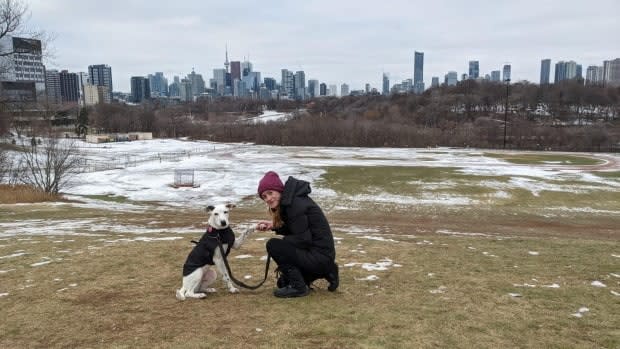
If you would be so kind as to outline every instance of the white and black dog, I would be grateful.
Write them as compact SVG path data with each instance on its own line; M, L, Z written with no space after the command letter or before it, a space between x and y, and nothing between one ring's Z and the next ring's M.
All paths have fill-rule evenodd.
M214 265L221 275L223 279L227 284L229 292L234 293L238 292L227 271L218 244L220 241L227 257L231 248L238 249L251 231L251 228L246 229L237 239L229 225L229 211L236 206L232 204L223 205L208 206L207 211L209 218L206 231L188 256L183 267L183 276L182 287L176 291L176 298L183 301L187 298L205 298L207 292L215 292L215 289L208 287L217 279L217 272L209 266Z

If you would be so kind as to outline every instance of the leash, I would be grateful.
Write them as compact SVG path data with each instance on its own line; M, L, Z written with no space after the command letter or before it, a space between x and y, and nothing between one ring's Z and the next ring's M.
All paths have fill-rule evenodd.
M248 285L236 279L233 275L228 262L227 258L221 242L218 238L218 247L220 251L221 255L230 278L233 282L241 287L253 290L257 289L263 285L267 278L269 270L270 261L271 257L268 253L267 258L265 269L264 279L257 285Z

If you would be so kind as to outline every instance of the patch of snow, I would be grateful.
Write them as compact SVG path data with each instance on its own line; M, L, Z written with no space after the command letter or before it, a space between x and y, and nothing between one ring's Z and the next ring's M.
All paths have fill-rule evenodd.
M362 281L374 281L379 279L379 277L375 275L370 275L364 278L355 278L355 280Z
M34 263L29 266L36 267L44 265L51 263L51 261L41 261L43 262Z
M560 285L555 283L550 285L544 285L540 287L551 288L560 288Z
M591 286L598 287L602 288L607 287L605 284L600 281L596 280L596 281L591 282Z
M445 292L447 289L448 288L444 286L440 286L436 289L428 291L433 294L438 294L445 293Z
M247 254L243 255L240 255L234 257L237 259L244 259L251 258L254 256Z
M539 252L535 251L528 251L529 256L530 255L537 256L539 255Z
M19 253L15 253L10 255L2 256L0 256L0 259L11 258L22 256L27 254L23 252L17 252Z
M358 239L364 239L380 241L387 242L398 242L397 240L389 239L377 236L371 236L367 235L365 236L357 236Z
M366 270L371 271L383 271L388 270L388 267L393 265L393 261L389 258L385 258L381 260L374 264L370 263L363 263L361 267Z
M612 290L610 291L612 295L616 296L620 296L620 293Z
M0 293L0 297L5 297L9 295L9 293Z
M522 295L518 293L507 293L512 297L522 297Z

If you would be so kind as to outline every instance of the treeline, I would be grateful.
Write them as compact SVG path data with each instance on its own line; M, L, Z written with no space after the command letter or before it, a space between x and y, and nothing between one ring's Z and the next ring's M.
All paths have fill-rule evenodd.
M518 149L578 151L618 151L620 139L620 89L588 86L572 81L554 85L542 86L525 83L506 85L495 83L465 81L456 86L432 89L421 95L403 94L388 96L367 96L317 99L310 102L305 113L286 123L274 123L263 125L243 125L224 123L212 125L202 138L218 141L244 141L275 145L401 147L450 146L463 147L501 148ZM504 117L507 121L504 138ZM508 94L508 109L505 108Z

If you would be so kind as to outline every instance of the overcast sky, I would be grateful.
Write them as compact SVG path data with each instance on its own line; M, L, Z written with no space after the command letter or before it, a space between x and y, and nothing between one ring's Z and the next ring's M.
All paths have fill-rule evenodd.
M602 61L620 57L620 0L518 0L475 0L461 1L435 0L417 1L413 0L353 1L324 0L302 1L267 0L259 1L241 0L231 1L187 0L162 2L153 0L29 0L30 13L28 26L56 34L53 43L54 59L46 64L49 69L66 69L73 72L86 71L89 64L106 64L112 67L114 90L129 92L130 76L145 76L161 70L171 83L173 75L185 76L194 68L208 83L214 68L224 68L225 48L228 44L229 60L241 60L248 56L256 71L280 81L282 68L305 71L306 79L317 79L328 84L348 83L352 89L362 89L367 82L380 90L382 73L389 73L391 84L413 77L414 50L424 52L424 80L428 88L434 75L442 79L449 70L467 74L469 60L479 60L481 76L499 69L506 63L512 64L512 81L523 79L538 83L541 59L550 58L553 64L560 60L574 60L585 69L590 65L602 65Z

